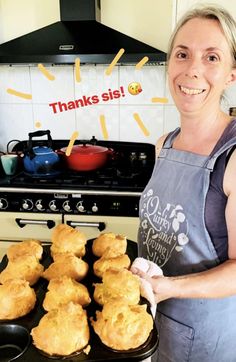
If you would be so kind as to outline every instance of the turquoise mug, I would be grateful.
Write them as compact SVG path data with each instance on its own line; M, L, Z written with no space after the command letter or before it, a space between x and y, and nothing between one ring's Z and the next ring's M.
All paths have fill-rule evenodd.
M1 156L1 161L3 169L6 175L10 176L15 174L16 170L17 170L18 162L18 155L14 154L6 154Z

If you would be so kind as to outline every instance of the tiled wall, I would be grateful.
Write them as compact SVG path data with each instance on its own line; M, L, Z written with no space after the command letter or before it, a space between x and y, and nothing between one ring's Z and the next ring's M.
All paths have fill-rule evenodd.
M105 75L106 66L98 65L85 65L80 67L81 82L76 82L75 67L69 66L45 66L50 75L54 76L55 80L50 80L35 66L0 66L0 151L6 151L6 144L13 139L28 139L28 133L41 129L50 129L52 138L57 139L62 138L69 139L74 131L78 131L80 139L90 139L93 135L98 139L104 139L105 135L100 123L100 116L104 114L107 133L110 140L116 140L138 142L147 142L155 144L159 137L179 125L179 117L166 86L165 66L147 65L138 70L133 66L116 66L109 76ZM140 82L143 91L137 95L131 95L128 91L128 85L132 82ZM235 87L228 94L228 102L225 108L236 104ZM134 112L138 114L149 135L145 135L133 116ZM167 97L169 101L167 104L155 103L151 102L153 97ZM26 99L21 96L7 93L9 88L27 95L31 95L33 99ZM48 105L58 102L66 103L69 109L65 110L65 106L61 106L64 110L60 112L58 104L54 107L57 112L53 113L53 107ZM122 95L121 88L124 92L122 97L111 99L114 90L119 90ZM73 109L73 102L82 98L83 106ZM88 98L96 95L97 104L89 104L93 98ZM101 96L107 92L107 98ZM83 101L87 99L87 105Z

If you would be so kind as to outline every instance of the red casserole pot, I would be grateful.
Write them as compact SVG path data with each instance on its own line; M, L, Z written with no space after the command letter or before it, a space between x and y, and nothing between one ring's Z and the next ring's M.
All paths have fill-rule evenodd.
M97 145L85 144L80 144L78 145L74 145L69 156L66 156L67 147L61 149L57 152L64 157L64 159L68 168L77 171L90 171L98 169L102 167L106 164L113 154L113 150L112 149Z

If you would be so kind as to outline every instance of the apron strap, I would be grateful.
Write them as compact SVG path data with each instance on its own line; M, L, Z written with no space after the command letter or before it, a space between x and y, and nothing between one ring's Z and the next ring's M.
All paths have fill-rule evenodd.
M161 150L158 156L158 158L165 158L168 152L168 151L172 146L173 142L177 135L180 131L180 126L173 131L170 132L167 136L165 140Z
M227 142L213 154L209 156L209 157L206 161L205 167L211 171L213 171L215 164L216 161L219 156L226 151L227 151L227 154L230 153L231 148L236 145L236 137L234 137Z

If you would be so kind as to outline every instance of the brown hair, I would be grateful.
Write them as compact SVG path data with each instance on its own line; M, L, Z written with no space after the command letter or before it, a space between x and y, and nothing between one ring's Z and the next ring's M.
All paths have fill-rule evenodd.
M227 10L215 4L206 5L198 6L186 12L178 22L173 32L169 42L169 46L167 54L167 61L169 60L173 47L176 36L181 27L190 20L194 18L209 19L213 19L218 21L221 27L225 37L229 45L232 56L233 64L234 69L236 66L236 23L234 19Z

